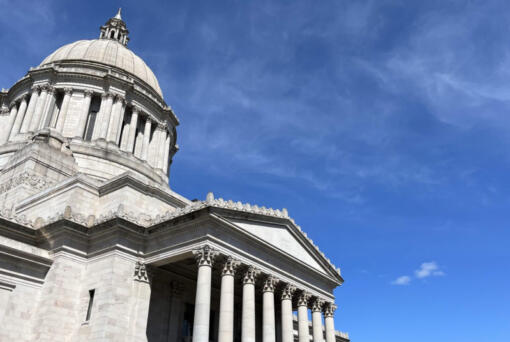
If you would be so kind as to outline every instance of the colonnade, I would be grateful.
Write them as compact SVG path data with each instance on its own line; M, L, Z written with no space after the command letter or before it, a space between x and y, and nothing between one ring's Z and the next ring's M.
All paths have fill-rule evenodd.
M256 342L255 291L257 277L263 281L262 293L262 342L276 342L275 307L275 291L279 280L270 274L263 274L249 264L241 268L239 263L231 257L221 258L222 263L219 317L218 342L232 342L234 338L234 277L237 271L242 271L242 299L241 342ZM312 336L314 342L324 342L331 342L335 342L335 332L333 315L336 307L333 303L327 303L320 298L314 297L305 291L299 290L291 284L281 283L280 288L279 299L281 307L281 342L294 342L293 315L293 302L297 299L298 325L298 334L299 342L310 342L308 312L310 305L312 313ZM194 251L198 267L195 308L193 327L193 342L209 342L212 268L214 262L219 259L216 252L206 245ZM321 320L324 314L325 330Z
M74 89L69 88L57 89L50 85L33 86L30 94L26 94L12 102L8 110L6 123L3 127L3 134L0 138L0 145L10 141L15 141L17 136L24 133L32 133L46 127L52 127L57 131L62 134L66 125L66 133L81 139L85 139L86 130L91 129L91 140L103 139L118 146L121 151L132 153L138 158L145 161L155 168L167 173L170 156L170 146L172 137L166 125L155 120L149 115L142 112L141 108L135 105L129 105L130 111L125 100L122 96L107 92L102 94L97 113L92 113L91 106L94 96L99 96L88 90L82 91L83 95L79 108L70 111L70 104ZM88 127L92 114L95 116L92 127ZM69 119L72 125L65 123ZM71 114L74 118L68 118Z

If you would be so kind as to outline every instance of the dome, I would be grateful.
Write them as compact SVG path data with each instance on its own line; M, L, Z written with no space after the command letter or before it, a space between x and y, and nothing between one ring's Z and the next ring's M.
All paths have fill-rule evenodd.
M73 61L80 60L100 63L121 69L137 77L151 87L159 95L163 97L158 81L151 69L147 66L143 60L115 39L95 39L93 40L81 40L61 47L44 59L40 65L41 66L61 61Z

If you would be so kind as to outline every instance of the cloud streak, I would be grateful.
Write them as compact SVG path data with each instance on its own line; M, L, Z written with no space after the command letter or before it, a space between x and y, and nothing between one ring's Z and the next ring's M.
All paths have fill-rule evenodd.
M439 268L438 264L434 261L429 262L423 262L419 267L419 268L414 271L414 279L423 279L431 277L445 276L446 275L444 271ZM413 278L408 275L404 275L397 278L390 283L393 285L409 285Z

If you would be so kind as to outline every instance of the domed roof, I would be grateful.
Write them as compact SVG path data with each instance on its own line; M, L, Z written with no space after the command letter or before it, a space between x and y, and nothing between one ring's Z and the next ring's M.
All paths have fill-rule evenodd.
M121 69L137 77L151 87L162 97L163 97L158 81L151 69L147 66L143 60L118 41L113 39L96 39L92 40L81 40L61 47L44 59L40 65L41 66L61 61L81 60L101 63Z

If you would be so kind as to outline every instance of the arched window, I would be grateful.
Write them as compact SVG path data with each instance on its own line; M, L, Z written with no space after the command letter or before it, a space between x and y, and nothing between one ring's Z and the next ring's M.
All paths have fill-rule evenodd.
M115 35L116 31L114 30L113 29L110 33L110 38L113 39L115 38Z

